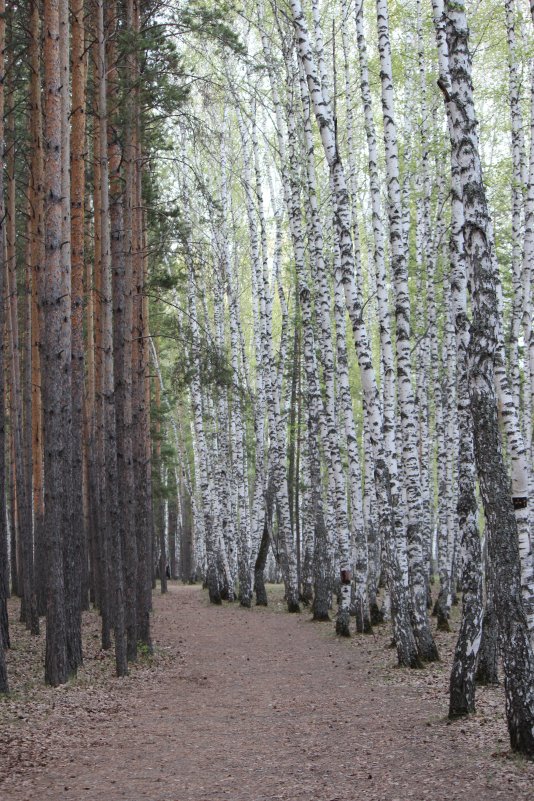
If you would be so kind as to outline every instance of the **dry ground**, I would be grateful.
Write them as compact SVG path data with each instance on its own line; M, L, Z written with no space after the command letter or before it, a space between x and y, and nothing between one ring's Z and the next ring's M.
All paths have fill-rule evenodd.
M75 682L55 690L40 686L42 639L32 639L20 629L14 632L15 650L9 654L13 699L0 701L0 801L247 801L422 801L533 800L534 765L512 756L508 750L501 688L480 690L478 712L471 719L450 724L446 721L448 672L454 635L437 635L443 662L420 671L397 670L386 627L375 635L338 641L330 624L311 624L308 614L285 615L279 591L273 590L274 603L267 609L244 610L236 606L210 607L201 588L173 584L167 597L155 596L155 658L143 658L126 680L112 678L113 658L99 651L97 616L88 613L85 622L86 665Z

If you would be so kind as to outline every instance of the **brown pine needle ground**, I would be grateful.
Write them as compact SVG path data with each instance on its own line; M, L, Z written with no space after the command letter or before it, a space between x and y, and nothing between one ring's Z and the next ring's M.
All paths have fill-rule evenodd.
M267 609L244 610L235 605L213 608L200 588L171 584L168 596L155 595L155 657L142 657L126 680L113 679L113 656L99 651L98 619L93 613L85 616L85 665L75 682L55 690L41 686L43 636L34 640L17 625L12 626L15 649L8 655L13 698L0 701L0 798L4 801L250 801L419 801L532 800L534 765L510 755L505 725L502 688L478 690L478 712L469 719L449 724L446 718L449 667L455 634L437 634L442 662L419 671L397 670L387 626L372 636L359 636L349 641L335 639L332 624L311 624L308 614L285 615L279 588L271 588L272 605Z

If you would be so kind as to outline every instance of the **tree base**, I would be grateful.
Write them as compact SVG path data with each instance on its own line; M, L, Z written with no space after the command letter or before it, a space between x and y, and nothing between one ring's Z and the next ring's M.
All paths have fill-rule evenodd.
M431 663L440 661L440 658L438 650L433 640L431 642L427 642L423 644L418 643L418 651L421 661L427 663Z
M336 620L336 635L343 637L350 637L350 616L348 610L339 609Z
M475 681L477 686L499 686L500 682L497 673L492 671L487 672L484 670L477 670Z
M415 654L410 656L401 658L399 657L398 663L398 667L413 669L419 670L424 668L424 665L417 654Z
M384 620L384 614L382 610L376 602L370 604L370 610L371 626L383 624Z
M209 593L209 600L211 604L218 605L222 605L222 599L221 594L219 590L214 588L210 588Z
M474 704L472 708L468 708L465 702L462 705L461 701L459 705L451 706L449 708L448 716L449 720L457 720L462 719L475 712Z

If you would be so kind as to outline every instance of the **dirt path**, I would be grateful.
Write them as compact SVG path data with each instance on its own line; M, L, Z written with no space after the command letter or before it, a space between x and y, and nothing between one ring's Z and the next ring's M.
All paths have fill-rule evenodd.
M385 648L385 636L338 642L331 634L331 627L311 625L306 615L292 616L272 610L209 607L200 588L172 586L169 595L156 601L156 640L169 644L175 655L162 670L115 682L116 692L93 709L82 706L49 718L50 750L41 760L42 767L27 768L0 786L1 801L204 801L276 801L405 801L449 801L513 799L519 801L533 799L534 766L509 757L491 729L486 734L484 716L449 726L444 719L446 694L437 695L431 672L417 677L392 669L394 654ZM504 753L491 755L496 746Z

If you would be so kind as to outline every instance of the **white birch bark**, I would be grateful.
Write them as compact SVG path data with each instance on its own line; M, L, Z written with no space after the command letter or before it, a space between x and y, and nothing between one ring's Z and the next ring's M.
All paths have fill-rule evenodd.
M392 341L385 248L385 236L378 164L378 153L376 131L373 115L366 40L364 31L363 0L356 0L355 15L360 73L360 87L364 116L368 155L368 169L372 216L374 251L373 255L377 293L377 305L383 374L382 384L383 406L383 430L384 452L389 471L398 547L402 548L402 562L405 575L404 581L408 584L408 568L405 539L405 525L402 513L401 490L399 480L399 468L397 456L396 395L396 383L394 350Z
M206 465L205 469L209 476L212 489L212 506L214 545L216 553L220 595L223 600L234 601L234 592L233 575L230 559L230 552L232 545L228 539L228 535L225 505L221 490L221 474L224 470L224 462L219 447L218 429L215 412L215 406L210 387L201 380L201 404L206 444L207 445L205 453ZM204 327L208 330L206 321ZM206 300L204 295L202 301Z
M371 620L372 625L378 624L384 621L384 611L378 606L378 598L379 584L383 569L387 564L383 565L382 554L384 546L381 536L377 506L378 501L374 476L374 465L372 451L368 429L368 420L364 417L363 425L364 473L363 504L363 510L368 547L368 590Z
M361 248L357 204L357 197L358 191L354 139L354 125L353 102L350 79L350 64L349 55L352 44L349 40L348 29L349 8L346 0L342 0L341 6L343 22L341 27L345 85L345 113L347 148L348 172L347 182L351 201L351 218L354 258L356 267L355 274L356 282L360 281L362 276L362 265ZM369 289L368 295L372 298L373 292ZM359 292L363 291L360 285L358 287Z
M359 451L349 380L346 334L345 305L341 271L339 267L335 270L335 311L337 354L337 375L341 414L344 426L348 461L348 480L351 515L351 528L354 551L353 561L354 569L354 580L352 610L356 618L356 628L358 632L370 633L371 629L371 621L368 590L368 547L363 510L362 481ZM336 248L335 259L339 265L339 256Z
M469 324L467 312L467 275L463 237L464 215L458 162L453 152L451 156L451 232L449 249L451 264L451 313L455 329L455 341L457 364L457 409L459 441L457 510L461 553L462 621L456 644L450 679L449 714L451 718L473 712L475 708L475 676L482 634L483 609L482 558L475 491L475 458L473 446L473 431L469 400L468 354L469 340ZM433 7L439 58L440 86L449 87L448 49L443 27L443 0L434 0ZM449 415L455 414L451 407Z
M416 403L419 416L419 444L421 485L423 558L427 584L427 607L431 602L430 581L432 577L432 543L433 521L432 507L433 497L432 488L434 480L431 452L430 419L430 382L431 378L430 347L426 298L426 285L428 281L428 265L436 251L443 225L440 212L443 205L444 181L438 177L438 190L437 205L440 218L436 220L436 241L432 241L431 226L431 204L432 182L430 172L429 146L431 138L427 92L427 82L423 28L422 0L417 0L417 44L420 105L419 158L416 179L416 261L420 291L419 299L414 308L417 327L416 331L417 343Z
M234 271L228 244L227 225L229 202L228 189L226 141L224 131L221 135L221 218L220 222L222 263L228 301L228 310L230 334L230 356L233 385L230 434L233 472L235 477L237 492L238 560L239 596L241 606L250 607L252 592L252 566L251 562L252 544L248 503L248 485L244 449L245 434L243 421L242 394L239 367L239 329L240 307L237 286L237 276Z
M415 400L412 384L410 310L406 254L403 238L403 221L399 174L399 164L393 93L390 38L387 0L376 0L381 73L381 90L384 126L391 257L395 294L397 384L399 411L403 442L404 485L406 489L408 518L407 533L414 629L420 656L425 661L438 660L438 654L429 625L426 603L426 582L423 561L422 541L420 480L417 439Z
M259 309L259 322L261 349L261 361L265 386L266 405L271 443L270 456L279 510L278 523L278 530L282 561L282 570L286 587L286 598L289 612L299 611L298 594L298 580L296 568L296 559L293 546L285 465L285 440L280 405L280 399L272 349L271 321L269 314L269 302L267 294L269 290L268 279L262 256L265 252L264 248L260 250L260 242L253 197L253 189L248 145L243 121L238 114L239 124L243 146L244 170L243 175L250 237L251 257ZM258 191L257 181L255 190Z
M215 531L215 518L216 500L212 474L209 469L207 441L204 424L200 367L200 341L193 259L190 245L189 247L189 264L187 288L189 323L191 327L191 349L192 375L190 388L191 404L193 413L194 443L195 477L199 485L203 522L203 536L206 554L206 577L210 601L215 604L221 604L220 587L217 566L218 537Z
M218 486L219 502L221 512L220 527L222 539L224 543L229 567L229 600L234 600L237 575L237 508L234 502L235 498L229 488L233 488L235 482L229 444L230 426L227 389L224 385L216 388L216 399L214 403L216 410L216 417L214 425L216 435L217 449L216 477ZM216 344L222 364L225 358L224 294L216 290L213 293L213 302ZM224 265L220 272L220 280L224 286Z
M297 39L298 50L308 82L308 87L326 158L330 169L333 186L336 230L341 256L341 266L346 305L349 312L360 367L366 412L369 416L369 428L375 461L375 476L380 488L382 519L381 523L387 535L385 539L389 552L388 560L394 611L393 618L398 657L401 664L415 666L419 661L408 613L408 605L403 581L402 548L399 556L396 534L391 528L393 524L391 498L387 465L384 460L382 437L382 418L378 392L366 329L363 321L361 297L357 293L354 277L354 264L350 226L350 211L345 176L335 140L333 120L330 107L322 91L304 15L299 0L290 1Z
M313 599L313 562L314 540L314 515L308 447L308 438L304 436L301 453L301 468L300 479L302 484L301 493L301 515L302 547L301 570L302 598L305 603L310 603Z
M473 318L469 351L469 390L474 429L475 455L486 519L489 553L493 570L493 580L505 679L506 710L512 749L534 755L534 660L527 623L521 601L520 565L517 550L517 524L499 439L496 397L494 387L494 359L498 344L499 316L493 235L482 176L471 76L471 60L468 47L469 35L463 0L446 0L444 16L449 52L450 87L443 87L450 122L449 126L453 156L458 162L464 212L464 239L467 261L471 269Z
M519 90L519 81L516 51L515 20L515 2L504 0L508 51L509 98L511 119L512 159L512 241L511 268L513 295L509 337L509 371L513 402L518 412L521 406L521 384L519 354L519 339L523 314L523 277L522 242L524 190L524 155L523 126Z
M336 524L341 576L341 603L336 624L336 632L348 636L352 572L351 541L348 524L345 482L341 458L336 410L335 376L332 330L331 302L323 253L323 232L318 206L313 139L311 125L309 98L305 79L301 73L300 89L304 118L304 143L307 156L307 197L311 227L312 252L316 279L316 315L319 321L319 334L325 393L324 411L319 407L321 439L327 452L329 465L335 488ZM300 207L296 185L295 122L290 119L288 124L290 145L289 156L293 185L291 189L293 204L293 231L297 236L301 226L295 215L300 215ZM303 318L310 327L312 318L311 295L308 289L303 260L296 261ZM361 580L357 583L360 591L358 603L361 608L360 617L364 619L366 628L370 625L366 590L361 595ZM308 382L317 382L318 375L315 357L308 367ZM358 543L358 549L364 545L363 528ZM366 567L367 555L362 553L358 556ZM320 400L320 390L316 388L314 395ZM359 470L359 466L349 465L349 470ZM353 448L349 455L349 464L355 453ZM309 335L305 330L306 341ZM367 575L363 582L365 588Z
M534 409L534 335L532 323L532 298L534 279L534 60L532 60L530 74L530 140L525 211L523 254L523 296L524 300L523 313L523 329L526 354L525 359L525 391L527 395L524 404L524 414L526 437L526 443L528 450L530 470L534 465L532 418L532 413Z

